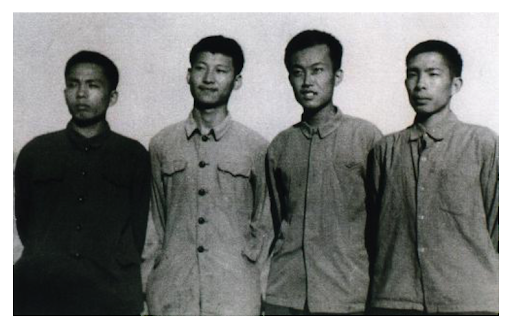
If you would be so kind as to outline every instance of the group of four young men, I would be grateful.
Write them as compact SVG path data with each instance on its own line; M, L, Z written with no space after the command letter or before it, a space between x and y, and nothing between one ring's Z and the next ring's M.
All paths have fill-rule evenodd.
M450 98L461 89L462 60L457 50L446 42L431 40L416 45L406 57L407 73L405 83L416 118L410 128L384 137L371 123L345 114L333 104L334 89L342 80L342 44L329 33L309 29L296 35L286 47L285 62L295 97L304 110L301 122L280 133L269 145L260 135L232 119L227 106L231 93L242 85L243 51L235 40L219 36L205 37L191 49L187 80L195 103L187 120L166 127L150 141L149 155L139 143L111 132L105 118L107 108L117 101L118 72L112 61L95 52L79 52L67 62L65 98L72 118L65 130L37 137L21 150L15 172L15 187L17 227L25 249L14 269L14 314L64 314L140 314L145 299L151 315L257 315L263 310L266 315L364 314L498 313L498 137L486 128L460 122L450 109ZM146 230L150 191L152 195L152 228L157 237L153 264L144 295L141 284L140 264ZM260 277L267 260L271 263L262 308Z

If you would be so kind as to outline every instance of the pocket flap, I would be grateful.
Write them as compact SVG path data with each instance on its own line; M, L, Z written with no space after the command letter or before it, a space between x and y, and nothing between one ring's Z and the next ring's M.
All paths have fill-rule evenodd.
M244 178L249 178L251 171L251 164L248 160L245 160L241 161L225 161L219 162L218 167L220 171L228 173L236 177L237 176L246 177Z
M162 173L169 176L174 174L175 173L185 170L187 165L187 161L182 159L174 159L176 160L171 160L165 161L162 165Z
M127 168L117 168L105 165L103 169L103 177L108 181L118 186L127 187L131 186L131 175Z
M55 165L49 165L41 164L35 167L34 166L33 176L33 180L37 182L54 181L61 181L64 177L64 172L63 167Z

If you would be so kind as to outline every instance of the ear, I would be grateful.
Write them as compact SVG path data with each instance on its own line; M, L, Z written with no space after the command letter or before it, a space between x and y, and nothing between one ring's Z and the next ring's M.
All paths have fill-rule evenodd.
M187 84L191 85L190 84L191 74L191 69L190 67L187 71L186 80L187 80Z
M457 77L453 78L451 86L451 96L455 95L457 93L461 90L463 83L463 81L461 77Z
M110 94L109 107L113 106L117 103L118 97L118 92L115 90L111 91Z
M240 74L235 77L233 90L238 90L242 85L242 76Z
M338 69L335 73L335 86L339 85L342 82L343 78L343 74L344 74L342 69Z

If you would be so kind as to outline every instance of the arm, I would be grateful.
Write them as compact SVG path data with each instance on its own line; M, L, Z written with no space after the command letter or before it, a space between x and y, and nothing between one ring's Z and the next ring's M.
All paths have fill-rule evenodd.
M368 154L366 160L366 176L365 180L366 196L367 220L365 238L365 243L368 253L370 262L372 262L375 254L376 229L379 207L377 204L380 180L380 165L376 154L375 147L377 143L382 137L382 133L376 128L374 128L367 145Z
M20 153L17 160L14 177L15 195L15 211L16 225L19 237L23 245L26 246L29 240L28 235L28 228L30 224L29 216L30 214L30 202L31 190L29 170L30 164L26 150L23 149Z
M138 155L135 164L136 169L132 184L131 201L130 200L131 212L130 219L132 227L135 247L140 256L143 250L147 227L148 219L151 175L150 168L149 155L145 149L143 152Z
M375 148L369 152L367 164L366 189L367 222L366 226L365 243L368 253L370 263L370 267L372 267L376 252L376 242L378 219L380 206L379 205L379 197L381 176L381 172L379 159L378 155L379 153Z
M244 255L251 261L256 262L260 260L261 253L268 250L269 240L271 229L271 225L270 210L265 173L265 158L266 148L261 148L256 155L253 163L253 167L251 177L251 185L253 193L253 211L251 216L250 229L250 236L248 243L249 243L244 250ZM263 256L263 261L267 256Z
M481 173L481 182L482 194L486 216L487 226L492 243L497 253L499 252L499 142L496 136L491 146L488 147L484 153L483 167Z
M151 181L151 209L143 254L142 273L143 289L145 289L148 277L155 264L156 260L160 256L163 244L166 220L165 211L165 202L164 187L161 174L161 164L158 153L158 148L152 140L149 149L152 176Z
M281 188L280 184L279 176L276 171L275 162L275 157L270 148L266 158L266 176L267 180L270 203L271 214L274 232L274 236L272 239L271 245L269 249L271 252L274 248L280 233L281 229L281 225L284 218L283 212L282 199L284 195Z

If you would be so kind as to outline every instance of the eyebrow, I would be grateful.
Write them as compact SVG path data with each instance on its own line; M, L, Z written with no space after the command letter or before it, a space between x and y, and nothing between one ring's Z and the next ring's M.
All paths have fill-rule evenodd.
M86 79L85 81L86 83L95 82L102 82L106 80L101 79ZM66 78L66 81L76 82L80 82L81 80L77 78L73 77L68 77L70 78Z
M314 63L306 67L322 66L324 66L327 65L323 62L318 62ZM304 68L304 66L298 64L294 64L293 63L292 68Z

